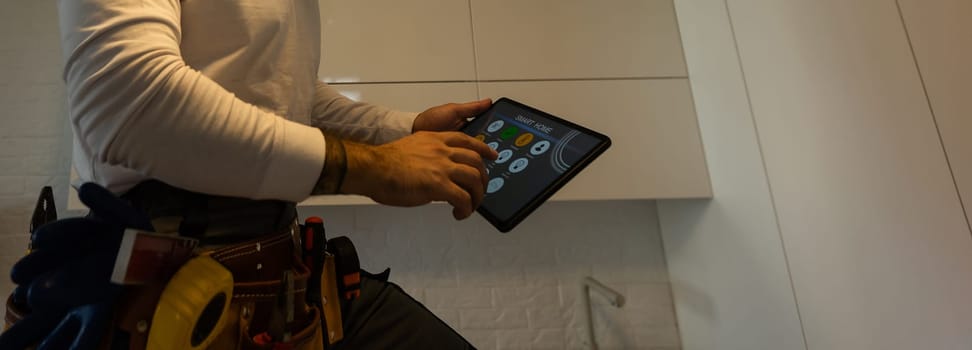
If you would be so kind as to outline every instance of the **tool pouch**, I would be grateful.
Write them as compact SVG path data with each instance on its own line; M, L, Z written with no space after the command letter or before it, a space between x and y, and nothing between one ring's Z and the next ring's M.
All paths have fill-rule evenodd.
M275 345L281 348L302 349L323 349L320 315L318 308L305 304L307 285L311 272L294 253L291 238L287 236L279 236L262 241L220 249L212 253L213 258L229 268L235 279L232 302L226 316L230 323L211 345L211 349L273 349ZM271 328L270 322L281 292L280 272L286 269L293 271L294 322L285 330L291 334L290 340L268 344L261 344L253 339Z
M187 274L181 280L178 273L165 285L133 286L127 289L116 314L116 326L128 336L130 349L182 348L191 350L200 349L269 349L274 347L296 349L322 349L320 311L304 303L307 283L311 272L294 253L291 234L279 234L274 236L217 249L202 255L213 263L194 269L186 269ZM281 289L281 277L284 271L290 271L293 277L294 318L285 330L292 335L289 340L260 345L253 337L269 330L271 315L277 307ZM221 292L228 295L219 304L227 300L230 305L216 308L214 317L209 317L213 326L201 335L197 325L203 318L155 324L160 319L159 308L166 299L174 302L164 303L177 313L196 315L209 314L210 308ZM176 339L181 345L172 347Z
M239 338L238 349L246 350L269 349L277 349L282 348L299 350L306 349L313 349L318 350L323 349L323 335L319 309L310 305L306 311L307 318L305 323L301 326L291 328L287 330L292 334L289 340L271 344L260 344L254 341L254 337L263 332L254 326L254 314L239 312L239 324L238 331L240 336Z
M341 298L350 301L360 296L361 278L361 270L358 256L355 247L349 238L341 236L329 240L327 244L327 250L335 259L335 269L337 280L338 290Z

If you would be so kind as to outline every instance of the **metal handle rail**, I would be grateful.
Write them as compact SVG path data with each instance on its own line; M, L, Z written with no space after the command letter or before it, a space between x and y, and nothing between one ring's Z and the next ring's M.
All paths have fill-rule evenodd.
M591 277L585 277L581 283L581 287L583 306L590 345L591 350L597 350L598 346L595 337L590 300L590 292L592 289L607 298L611 305L619 308L623 306L625 302L624 296L618 292L608 287Z

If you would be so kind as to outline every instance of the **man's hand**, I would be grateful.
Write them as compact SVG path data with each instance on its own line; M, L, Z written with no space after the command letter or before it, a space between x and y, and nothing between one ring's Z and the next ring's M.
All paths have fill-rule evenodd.
M484 99L479 101L463 103L459 104L453 103L433 107L419 114L414 121L412 131L414 133L421 131L454 131L463 126L468 118L477 116L486 110L491 106L491 99Z
M446 201L454 207L453 214L456 219L463 219L471 215L483 200L487 179L483 158L495 160L498 154L482 142L460 132L418 132L400 140L380 146L371 146L349 142L345 143L347 155L347 173L341 190L345 193L365 195L382 204L401 206L414 206L426 204L432 201Z

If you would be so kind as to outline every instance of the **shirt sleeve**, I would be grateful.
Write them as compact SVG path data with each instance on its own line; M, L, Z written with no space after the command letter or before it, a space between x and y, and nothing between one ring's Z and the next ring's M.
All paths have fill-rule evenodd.
M79 146L86 148L96 161L127 168L178 187L203 193L259 199L302 200L310 194L324 163L324 136L315 128L290 121L242 101L213 81L187 65L181 55L179 45L181 37L179 0L60 0L59 5L63 51L66 58L64 73L67 89L70 116Z
M400 112L380 106L352 100L342 95L336 90L325 83L318 81L315 96L315 104L313 109L312 122L315 126L329 131L348 139L373 144L380 144L390 142L411 134L414 121L419 113Z

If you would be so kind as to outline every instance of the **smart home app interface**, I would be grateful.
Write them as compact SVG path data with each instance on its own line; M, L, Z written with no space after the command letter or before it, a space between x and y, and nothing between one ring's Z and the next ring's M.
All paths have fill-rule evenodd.
M582 157L598 145L599 140L574 129L543 117L523 110L511 104L501 102L494 105L487 115L478 118L465 128L467 133L484 142L499 153L495 161L487 162L486 167L489 179L483 205L501 220L506 220L513 216L516 211L538 195L547 186L582 159Z

